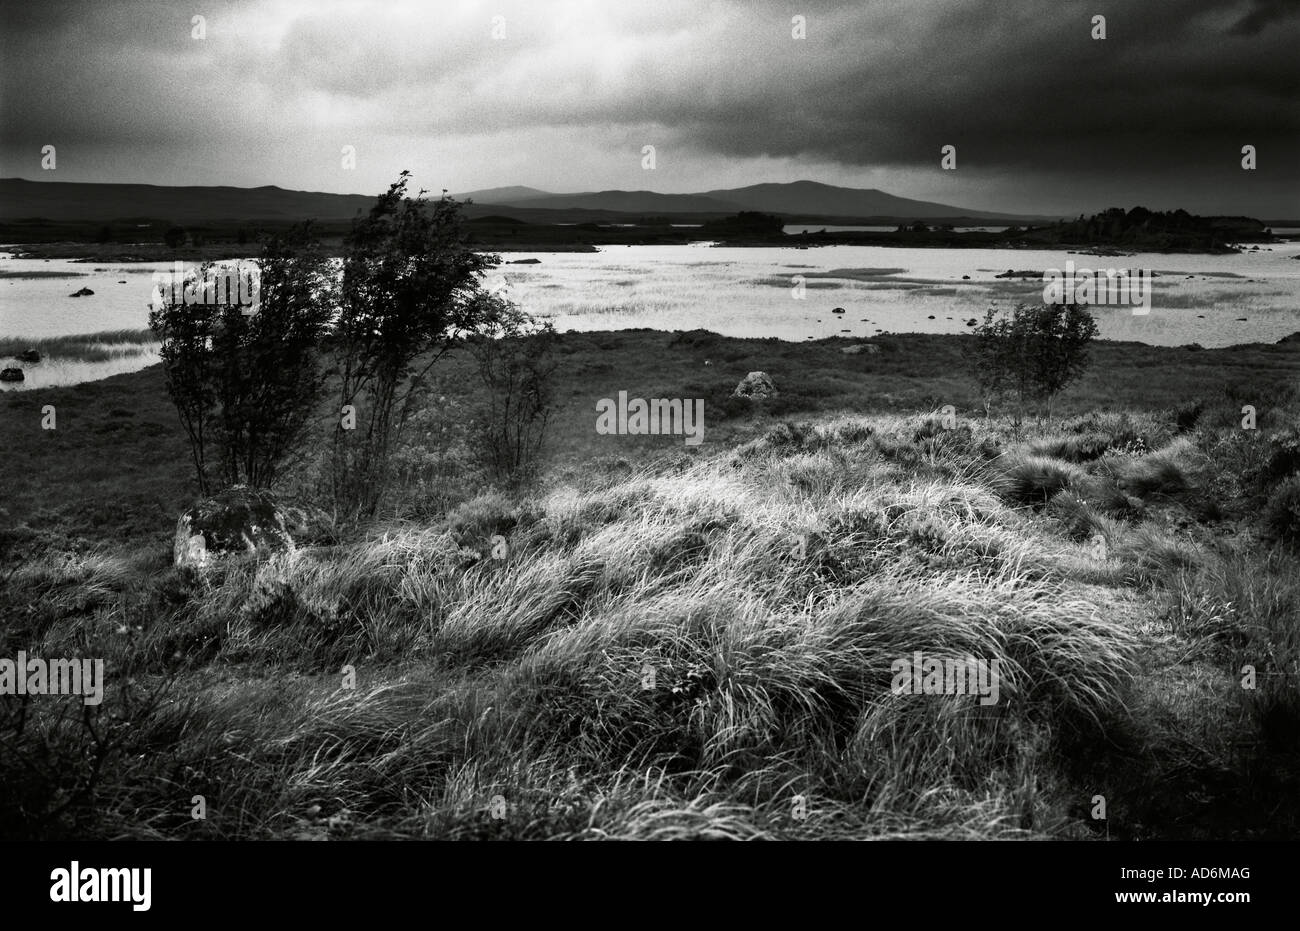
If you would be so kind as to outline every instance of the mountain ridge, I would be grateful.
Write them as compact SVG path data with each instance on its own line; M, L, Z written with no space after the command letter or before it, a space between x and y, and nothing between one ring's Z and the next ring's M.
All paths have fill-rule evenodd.
M476 190L452 196L473 201L466 214L471 217L515 207L529 222L546 222L547 212L647 215L723 215L754 211L800 217L853 219L870 217L904 219L965 218L995 221L1024 221L1027 215L975 210L901 197L876 189L846 188L803 179L795 182L767 182L743 187L682 194L620 190L556 193L519 185ZM369 211L377 195L300 191L269 185L252 188L212 185L176 186L90 182L36 181L7 177L0 180L0 220L40 218L53 221L107 222L130 217L156 217L183 224L219 221L290 221L309 218L324 221L346 220ZM1046 221L1052 217L1029 217Z
M469 192L476 204L552 209L618 210L624 212L685 213L757 211L777 214L855 217L884 216L917 219L964 216L974 219L1005 220L1022 219L1022 214L982 211L901 197L875 189L848 188L802 179L794 182L767 182L743 187L684 194L662 194L651 191L621 191L578 192L564 194L543 192L523 199L498 194L502 189Z

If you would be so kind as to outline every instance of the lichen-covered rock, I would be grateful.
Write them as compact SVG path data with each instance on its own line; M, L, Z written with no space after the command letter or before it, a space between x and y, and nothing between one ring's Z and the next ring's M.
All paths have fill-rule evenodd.
M287 527L284 513L270 493L240 485L198 502L179 516L176 527L173 552L175 565L201 567L209 565L213 559L234 555L269 553L295 549L295 545Z
M778 392L771 378L767 373L759 371L749 373L741 380L733 391L732 396L754 400L760 400L775 396Z

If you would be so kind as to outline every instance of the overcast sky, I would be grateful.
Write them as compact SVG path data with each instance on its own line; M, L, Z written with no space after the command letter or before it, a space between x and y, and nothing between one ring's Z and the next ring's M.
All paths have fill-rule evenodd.
M0 0L0 176L43 180L258 186L372 194L409 167L420 187L458 191L518 184L565 192L616 188L682 192L807 178L978 209L1047 214L1090 212L1114 205L1279 217L1300 217L1300 0L854 0L844 3L761 0L260 0L245 1ZM57 170L41 171L41 146L56 145ZM943 145L957 147L957 171L940 170ZM1243 171L1241 148L1256 146L1259 169ZM356 146L356 169L341 167L343 146ZM1106 40L1091 38L1096 14L1106 16ZM642 168L644 145L656 146L656 169ZM792 38L795 15L806 17L806 39ZM206 38L193 38L195 15L205 17ZM504 38L493 38L496 16L504 17Z

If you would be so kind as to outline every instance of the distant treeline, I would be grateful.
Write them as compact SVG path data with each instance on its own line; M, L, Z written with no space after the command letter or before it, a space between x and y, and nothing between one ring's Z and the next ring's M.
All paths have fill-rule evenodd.
M1115 207L1087 218L1024 227L981 221L988 230L958 231L951 221L902 220L894 231L814 231L788 236L783 230L791 218L748 210L731 216L611 214L606 222L528 222L502 215L490 215L468 220L464 229L470 246L496 252L595 251L598 245L672 245L707 239L734 245L769 246L867 245L948 248L1050 248L1060 246L1109 247L1131 251L1176 252L1231 252L1234 244L1275 241L1263 222L1249 217L1200 217L1181 210L1159 212L1137 207L1127 210ZM121 261L178 259L209 260L250 255L255 244L288 230L296 221L209 221L202 224L181 224L165 218L135 217L108 222L53 221L40 218L0 221L0 242L26 244L32 256L51 258L86 257ZM317 234L327 254L342 255L342 241L350 220L316 223ZM690 219L700 226L683 226Z
M29 244L52 243L81 243L109 246L116 244L156 244L174 248L213 246L223 244L243 246L258 242L260 238L286 233L305 218L288 218L281 220L215 220L199 223L179 222L163 217L140 216L120 218L110 221L90 221L52 220L40 217L0 220L0 242ZM350 227L350 221L335 220L314 224L322 240L340 242Z
M1137 206L1129 211L1115 207L1087 218L1026 227L1012 225L993 231L956 231L950 223L936 224L921 220L901 223L895 231L813 231L792 236L783 235L784 218L751 211L705 223L700 232L709 238L736 244L774 244L795 240L801 245L857 244L862 245L899 245L929 247L1011 247L1038 248L1058 246L1114 247L1131 251L1173 252L1230 252L1237 243L1273 241L1274 237L1261 221L1246 217L1200 217L1180 209L1161 213Z
M1109 245L1126 247L1135 251L1180 251L1185 249L1215 251L1226 248L1235 243L1269 241L1273 238L1261 221L1246 217L1205 217L1192 215L1181 209L1164 212L1152 211L1142 207L1135 207L1127 211L1121 208L1112 208L1089 217L1026 229L1017 234L1018 239L1040 243L1082 245Z
M744 211L736 215L706 222L701 226L700 233L708 238L731 239L770 239L783 237L785 221L782 217L754 211Z

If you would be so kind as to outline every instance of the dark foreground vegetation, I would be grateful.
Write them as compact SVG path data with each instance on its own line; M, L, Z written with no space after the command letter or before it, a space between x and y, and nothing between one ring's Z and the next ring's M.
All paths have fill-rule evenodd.
M7 464L0 509L0 655L104 657L109 674L104 704L85 708L78 697L0 697L0 834L6 837L335 838L1029 837L1244 838L1300 836L1300 350L1289 344L1198 351L1098 342L1088 371L1055 398L1053 422L1028 420L1019 428L962 371L970 336L889 336L852 355L844 339L802 344L632 330L556 337L555 409L539 480L516 490L495 482L471 443L483 385L468 347L451 349L395 457L393 486L371 519L343 527L312 523L286 554L226 561L204 572L172 565L172 527L196 492L189 448L159 366L90 384L0 395ZM890 693L890 660L916 652L1000 658L1002 702ZM623 389L636 397L705 397L705 444L690 449L677 437L596 436L594 403ZM327 449L337 421L332 392L307 419L305 449ZM765 370L781 393L761 403L730 397L738 378ZM320 487L308 461L287 464L280 486L287 502ZM45 406L56 408L57 430L40 429ZM1106 797L1107 821L1093 819L1097 795Z

